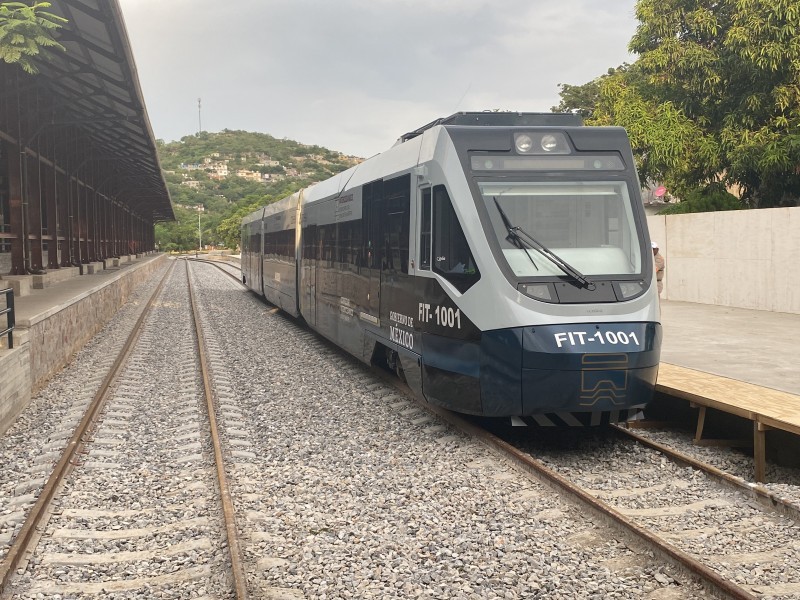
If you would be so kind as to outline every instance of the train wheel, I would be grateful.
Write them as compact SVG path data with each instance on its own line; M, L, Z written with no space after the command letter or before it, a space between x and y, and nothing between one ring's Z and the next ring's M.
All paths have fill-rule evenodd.
M403 383L407 383L405 376L404 370L402 366L401 362L395 354L396 357L395 372L397 376Z

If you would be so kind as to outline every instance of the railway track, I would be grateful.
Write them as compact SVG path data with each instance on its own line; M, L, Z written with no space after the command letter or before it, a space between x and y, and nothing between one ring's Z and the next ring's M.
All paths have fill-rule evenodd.
M510 437L497 435L461 416L420 404L456 428L478 439L518 467L553 486L568 498L625 531L676 568L701 583L715 597L743 599L764 598L800 598L800 507L776 496L760 486L750 484L661 444L654 443L621 427L615 427L617 436L605 437L574 447L572 442L559 442L549 435L546 442L533 442L530 433Z
M238 282L241 283L241 268L234 262L223 260L192 258L187 258L186 261L208 264L212 265L222 272L224 273Z
M4 556L0 569L3 596L14 598L147 593L157 595L247 599L246 577L223 459L224 452L216 423L212 378L197 303L191 288L188 262L185 273L171 268L163 277L65 447L53 471ZM192 313L186 311L186 294L191 298ZM161 355L160 367L153 368L153 357Z
M789 507L776 512L774 499L750 487L735 491L654 450L636 449L613 437L581 447L509 443L446 411L430 411L367 368L242 291L241 285L205 265L187 260L188 280L194 283L206 368L196 363L185 276L172 274L173 286L156 303L141 342L148 345L130 353L131 372L109 387L114 391L85 450L76 454L74 472L58 491L48 524L34 527L38 553L25 553L3 597L67 596L78 588L85 595L236 597L236 577L229 561L228 546L241 558L239 579L252 597L291 599L333 597L374 598L433 597L540 598L606 597L699 598L796 598L797 520ZM216 451L204 420L210 411L217 422L220 449ZM214 475L222 455L229 490L220 494ZM235 521L221 518L220 497L234 498ZM203 380L213 389L214 409L209 411ZM717 514L732 523L695 522ZM229 545L227 532L247 532ZM709 552L707 540L724 552ZM228 321L233 310L242 320Z

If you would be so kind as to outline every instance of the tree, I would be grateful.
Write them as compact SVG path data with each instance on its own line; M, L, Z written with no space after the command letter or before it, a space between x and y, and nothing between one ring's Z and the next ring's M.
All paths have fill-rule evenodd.
M225 130L218 133L203 132L182 138L180 142L157 141L157 149L169 191L175 207L176 222L157 225L156 232L159 245L162 249L190 250L197 247L198 239L196 206L201 205L204 209L201 221L203 242L233 248L238 245L241 218L256 208L284 197L316 181L322 180L358 163L356 159L316 146L306 146L290 140L279 140L267 134ZM285 175L266 182L253 181L234 176L219 179L213 178L202 169L186 170L181 164L226 162L231 166L237 159L244 166L254 166L268 158L281 164L276 170ZM300 171L307 171L301 176L286 176L283 167L296 163ZM190 179L198 182L191 187L181 184Z
M34 60L40 53L42 48L56 48L65 52L65 47L53 38L53 32L61 27L67 20L59 16L42 10L51 7L50 2L37 2L31 5L20 2L2 2L0 6L0 59L10 64L18 64L26 72L30 74L39 73Z
M585 119L590 118L599 105L601 98L601 88L604 81L618 73L625 72L630 66L626 63L617 68L609 68L607 73L602 75L583 85L558 84L561 101L558 106L551 107L551 111L560 113L569 112L580 114Z
M635 71L618 72L601 82L599 101L587 125L615 125L624 127L628 134L641 180L649 184L662 183L680 198L699 186L703 186L716 179L721 169L718 146L715 139L690 119L671 101L660 101L651 96L647 86L636 76Z
M222 220L217 228L217 233L220 237L224 247L233 249L239 247L241 231L240 233L242 218L264 205L263 201L254 203L237 208L233 214Z
M698 166L695 176L701 184L713 172L727 184L738 184L748 205L756 207L787 205L796 205L800 196L800 45L800 3L796 0L637 0L636 15L641 22L628 48L641 55L637 64L650 86L643 93L645 100L669 102L706 137L708 143L701 144L689 158L690 163Z

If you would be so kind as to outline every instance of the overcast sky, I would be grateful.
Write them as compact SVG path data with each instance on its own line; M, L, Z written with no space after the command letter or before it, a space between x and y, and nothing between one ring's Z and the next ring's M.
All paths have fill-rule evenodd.
M389 148L400 135L438 118L459 111L482 110L547 111L559 102L558 83L582 84L635 57L626 50L637 24L632 0L247 0L120 0L150 120L156 137L170 141L198 132L198 98L202 99L201 121L203 130L237 129L261 132L366 158Z

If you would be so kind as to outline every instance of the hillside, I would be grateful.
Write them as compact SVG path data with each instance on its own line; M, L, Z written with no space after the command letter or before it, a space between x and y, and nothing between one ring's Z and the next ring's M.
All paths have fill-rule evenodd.
M171 143L157 142L157 149L175 210L176 222L156 224L156 239L161 250L190 250L198 247L198 214L203 245L233 245L237 239L238 223L243 215L258 207L279 199L314 182L323 180L358 163L362 160L317 146L309 146L287 139L279 140L267 134L241 131L224 130L218 133L202 132Z

